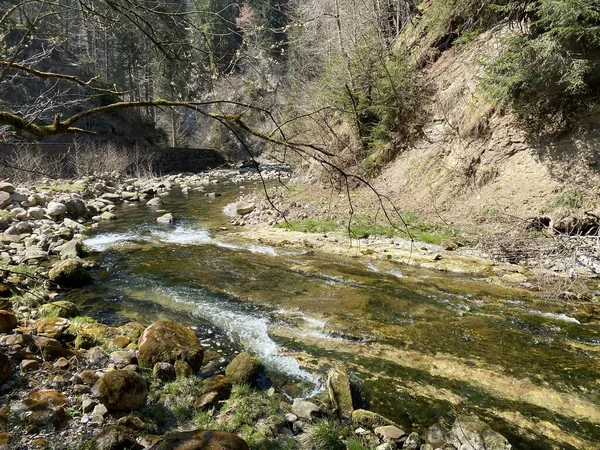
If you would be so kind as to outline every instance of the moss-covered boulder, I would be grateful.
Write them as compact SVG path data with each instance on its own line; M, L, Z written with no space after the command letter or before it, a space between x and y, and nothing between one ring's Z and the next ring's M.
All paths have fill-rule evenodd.
M195 400L194 407L197 409L208 409L216 407L220 401L226 400L231 396L232 390L232 385L226 376L221 375L217 375L204 380L203 382L200 396Z
M350 419L354 410L351 388L350 381L347 374L337 369L331 369L328 374L327 383L327 387L329 398L334 410L341 419Z
M17 325L17 320L15 315L5 310L0 310L0 333L7 333L13 330Z
M168 362L175 365L175 362L179 360L186 362L195 374L199 371L203 360L204 352L198 339L194 332L190 329L182 325L169 321L158 321L146 328L142 334L138 342L139 353L138 360L141 367L152 368L158 362Z
M84 267L81 261L76 259L69 259L57 262L52 268L49 273L49 279L60 286L67 287L80 287L91 282L92 278L89 272Z
M143 325L137 322L129 322L119 327L118 328L119 334L129 337L132 341L138 341L145 329Z
M447 438L447 442L460 449L465 448L493 450L511 450L512 447L505 437L495 431L487 424L475 416L460 416L455 421Z
M138 450L142 450L144 447L137 442L135 432L127 427L116 425L109 425L100 430L92 439L92 448L99 450L115 450L119 449Z
M194 430L196 431L178 432L166 437L161 441L152 446L149 450L245 450L250 450L248 444L240 437L232 433L214 430Z
M50 303L39 306L39 312L41 317L46 318L54 317L73 318L79 316L79 311L76 305L69 301L58 301Z
M376 413L366 410L362 409L358 409L354 410L351 417L354 422L360 425L365 428L373 430L378 427L389 425L397 425L392 421Z
M226 368L226 376L233 384L246 384L252 386L256 386L259 373L263 370L263 365L258 359L245 352L242 352L234 358Z
M107 373L100 378L95 384L92 389L92 395L104 404L109 410L124 411L135 410L139 409L144 405L148 392L148 387L145 379L140 375L135 372L128 370L116 370Z

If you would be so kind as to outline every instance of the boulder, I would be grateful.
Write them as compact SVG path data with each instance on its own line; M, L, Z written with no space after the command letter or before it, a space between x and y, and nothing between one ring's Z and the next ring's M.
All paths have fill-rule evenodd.
M67 212L67 207L62 203L52 201L50 202L49 202L46 208L46 214L51 217L55 218Z
M376 413L366 410L362 409L354 410L351 417L353 421L362 426L369 429L373 430L378 427L388 425L395 425L395 423L388 419Z
M28 210L28 217L34 220L40 220L44 218L45 214L45 212L43 208L39 207L33 207Z
M218 402L226 400L230 397L232 390L232 385L225 375L217 375L205 380L204 381L201 388L201 395L195 400L194 407L197 409L209 409L217 406Z
M84 256L86 256L87 252L86 253L84 245L80 240L76 239L68 242L64 244L60 250L59 255L62 259L75 259Z
M146 380L141 376L135 372L128 370L116 370L107 373L100 378L95 384L92 389L92 395L104 404L109 410L126 411L139 409L144 405L148 392Z
M48 318L44 318L40 319L37 323L37 332L38 336L42 336L50 338L57 339L67 330L70 325L70 321L67 319L59 317L52 317Z
M334 368L329 371L327 381L327 387L329 398L334 409L341 419L350 419L354 410L353 403L350 381L346 373L343 372Z
M152 446L149 450L245 450L250 450L250 448L244 440L235 434L222 431L212 430L194 430L196 431L180 432L174 433L166 437L161 441Z
M198 339L194 332L190 329L182 325L169 321L158 321L146 328L142 334L138 342L139 351L138 356L140 367L151 368L158 362L168 362L174 365L177 360L185 361L196 374L199 371L203 360L204 352Z
M71 198L64 203L69 213L76 218L77 217L87 217L89 214L87 207L84 201L80 199L75 198Z
M11 412L16 416L31 429L34 430L51 425L58 427L67 421L69 417L62 407L67 403L67 399L63 395L57 391L51 390L32 391L25 400L11 405Z
M62 261L60 261L53 266L49 273L49 279L60 286L69 287L80 287L90 282L92 278L88 271L83 266L82 262L76 259L69 259Z
M172 214L171 213L167 213L157 218L156 220L158 223L168 225L173 224L174 218Z
M0 333L7 333L13 330L17 325L17 320L15 315L5 310L0 310Z
M387 426L378 427L374 429L375 434L381 439L386 442L395 442L407 434L403 430L396 426L390 425L385 425Z
M248 214L255 210L256 206L254 203L244 202L236 205L236 213L241 216Z
M2 181L1 183L0 181L0 192L5 192L9 194L11 194L15 192L15 188L14 187L11 183Z
M101 214L97 217L101 220L108 220L108 221L112 220L116 220L117 216L113 213L108 211L106 211Z
M297 398L293 400L292 408L292 412L300 418L310 420L322 416L322 412L320 408L315 404L311 402L301 399Z
M225 374L232 383L239 384L246 384L252 386L256 386L259 373L260 373L263 368L262 363L256 358L243 351L233 359L226 368Z
M175 380L176 374L175 368L172 364L165 362L157 362L153 368L153 375L158 379L164 382L167 382Z
M491 429L491 427L475 416L460 416L455 421L451 429L446 438L446 441L455 447L462 450L511 450L512 447L505 437Z
M35 336L33 337L35 344L45 360L52 361L62 357L69 358L73 356L73 353L69 350L65 348L55 339L42 336Z
M12 366L10 360L4 353L0 352L0 385L6 382L11 379L12 375Z
M10 193L4 191L0 191L0 209L3 209L12 204L12 198Z
M39 312L41 317L56 317L71 318L75 317L79 315L79 311L76 305L69 301L58 301L42 305L39 308Z
M145 204L148 206L159 206L163 203L162 202L158 197L150 200Z

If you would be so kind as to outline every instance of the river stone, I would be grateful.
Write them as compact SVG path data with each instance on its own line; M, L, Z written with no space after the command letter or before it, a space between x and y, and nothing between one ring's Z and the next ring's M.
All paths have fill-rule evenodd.
M293 402L292 407L292 412L300 418L305 419L311 420L322 415L321 409L315 404L311 402L299 398L295 398Z
M82 262L76 259L66 259L68 260L60 261L53 266L49 273L49 279L59 285L67 287L80 287L90 282L92 278L88 271L83 266Z
M11 407L12 413L31 428L36 429L43 426L52 425L58 427L69 419L63 408L67 401L66 397L57 391L53 390L32 391L23 402L18 402Z
M209 409L217 406L220 401L226 400L230 397L232 390L232 385L225 375L217 375L203 381L201 389L201 394L195 401L194 408L199 409Z
M141 450L145 447L137 443L135 434L133 431L126 427L118 425L110 425L103 428L92 438L92 445L95 450L119 450L123 449L132 450Z
M35 344L38 348L42 355L45 360L52 361L62 357L69 358L73 356L73 353L69 350L65 348L55 339L42 336L33 336Z
M420 448L420 443L421 441L418 433L415 432L411 432L405 441L402 447L403 449L410 450L419 450Z
M67 207L62 203L52 201L50 202L49 202L46 208L46 214L53 218L55 218L67 212Z
M151 368L158 362L168 362L174 365L177 360L183 360L190 366L194 373L199 372L203 360L204 352L198 339L194 332L190 329L182 325L169 321L157 321L145 329L140 338L138 344L139 349L138 354L139 363L141 367Z
M71 198L64 203L69 213L76 217L87 217L89 214L85 203L82 199Z
M327 388L330 400L333 407L341 419L350 419L354 410L350 382L347 374L334 368L329 371L327 381Z
M245 203L241 203L237 204L236 209L236 213L241 216L248 214L255 210L256 207L254 203L244 202Z
M162 203L161 199L157 197L150 200L145 204L148 206L160 206Z
M107 373L100 378L95 384L92 389L92 396L101 401L109 410L126 411L139 409L144 405L148 392L146 380L141 376L135 372L128 370L116 370Z
M81 241L77 239L74 239L64 244L60 250L59 255L62 259L75 259L86 255L85 247Z
M12 198L10 194L4 191L0 191L0 209L3 209L12 204Z
M360 425L364 427L372 430L378 427L387 425L391 425L395 426L396 424L392 421L376 413L366 410L362 409L358 409L353 412L351 417L353 421Z
M167 213L157 218L156 221L161 224L165 224L170 225L168 224L173 224L174 218L172 214L171 213Z
M512 447L505 437L495 431L487 424L475 416L461 416L456 419L446 440L460 450L511 450Z
M138 341L145 329L143 325L137 322L129 322L117 328L119 334L126 336L135 341Z
M153 368L153 375L159 380L166 382L173 381L176 377L176 373L175 368L172 364L165 362L157 362Z
M37 335L40 336L57 339L67 330L70 325L70 321L67 319L59 317L41 318L37 323Z
M33 207L28 210L28 217L35 220L40 220L44 218L45 212L42 207Z
M14 329L17 325L17 320L15 315L5 310L0 310L0 333L8 333Z
M256 386L259 373L260 373L263 368L262 363L256 358L245 352L241 352L232 360L226 368L225 374L230 381L235 384L246 384L252 386Z
M106 211L96 217L98 217L101 220L105 220L109 221L112 220L116 220L117 216L113 213L108 211Z
M15 192L15 188L14 187L11 183L5 182L0 182L0 192L5 192L9 194L11 194Z
M76 305L69 301L58 301L50 303L39 306L39 310L40 316L45 318L52 317L56 317L71 318L79 316L79 311Z
M11 379L12 375L12 366L10 360L4 353L0 352L0 385L6 382Z
M407 434L401 429L395 426L391 425L387 425L385 426L375 428L374 432L378 437L387 442L395 442Z
M250 450L250 448L244 440L235 434L227 432L214 430L194 430L196 431L180 432L167 436L161 441L152 446L149 450L245 450Z

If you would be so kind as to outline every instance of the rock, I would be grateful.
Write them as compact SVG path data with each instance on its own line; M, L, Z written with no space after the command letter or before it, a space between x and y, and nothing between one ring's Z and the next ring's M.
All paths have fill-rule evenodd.
M144 405L148 392L146 380L138 374L129 370L116 370L107 373L100 378L92 388L92 395L99 400L110 410L124 411L140 409Z
M420 438L418 433L414 432L411 432L405 441L402 447L403 449L412 450L419 450L420 448Z
M386 442L376 447L376 450L395 450L395 447L391 445L392 444Z
M13 330L17 325L17 320L15 315L5 310L0 310L0 333L7 333Z
M67 207L62 203L52 201L50 202L49 202L46 208L46 214L51 217L55 218L67 212Z
M109 426L102 428L99 433L94 436L91 441L92 447L97 450L121 450L125 449L130 450L141 450L145 448L136 441L136 437L132 430L120 425L109 425Z
M446 438L446 441L461 450L510 450L512 447L505 437L492 430L490 426L475 416L460 416L455 421L449 433Z
M70 325L70 320L58 317L53 317L49 318L40 319L37 323L37 332L38 336L42 336L50 338L57 339L67 330Z
M438 422L430 427L428 429L425 435L425 440L434 447L443 447L445 443L445 438L448 431L442 424Z
M20 368L21 372L30 372L37 371L40 367L41 366L39 361L32 359L25 359L21 361Z
M110 202L117 203L121 203L122 199L121 195L114 193L108 192L103 194L99 197L102 199L107 200Z
M41 317L54 317L71 318L79 316L79 311L76 305L69 301L57 301L55 302L49 303L39 306L39 312Z
M331 369L328 374L327 383L327 388L330 400L333 407L341 419L350 419L354 410L350 382L348 376L343 372L336 369Z
M10 194L4 191L0 191L0 209L3 209L12 204L12 198Z
M60 286L69 287L80 287L92 281L92 278L88 271L83 266L82 262L76 259L66 259L68 260L60 261L53 266L49 273L49 279Z
M64 244L61 249L58 255L63 259L74 259L82 257L88 255L83 244L80 240L74 239Z
M157 218L156 221L161 224L169 224L167 225L173 224L174 218L172 214L171 213L167 213Z
M362 409L358 409L353 412L351 417L353 421L360 425L369 429L373 430L378 427L382 426L389 425L395 426L396 424L390 420L376 413L366 410Z
M381 439L387 442L395 442L407 434L404 431L397 427L392 425L385 425L387 426L378 427L374 429L375 434Z
M202 385L201 394L195 401L194 406L197 409L209 409L217 406L220 401L226 400L230 397L232 390L232 385L225 375L217 375L205 380Z
M526 276L522 274L518 273L507 273L509 274L504 274L501 278L502 281L509 284L522 284L527 282L528 280Z
M56 339L39 336L34 336L33 338L35 343L42 355L45 360L53 361L61 357L69 358L73 356L73 353L69 350L63 347Z
M112 363L118 368L123 368L138 361L137 359L135 351L131 350L125 351L115 351L111 353L109 358Z
M2 181L4 182L0 182L0 190L1 192L5 192L9 194L11 194L15 192L15 188L14 187L11 183L6 182Z
M64 203L69 213L76 218L79 217L86 217L90 216L85 203L82 199L71 198Z
M188 363L182 360L177 360L174 362L174 366L176 374L176 378L179 379L187 378L193 376L195 372L193 370Z
M92 386L98 381L99 377L94 371L90 370L85 370L78 374L77 373L77 377L81 380L81 382L88 386Z
M138 358L140 367L151 368L158 362L168 362L174 365L177 360L184 360L196 374L199 371L203 360L204 352L197 337L193 331L182 325L169 321L158 321L146 328L142 334L138 342Z
M162 203L161 199L157 197L150 200L145 204L148 206L160 206Z
M34 220L40 220L44 218L45 212L42 207L33 207L28 210L28 217Z
M98 404L93 408L92 415L98 415L103 417L108 413L108 409L102 404Z
M153 375L158 379L164 382L168 382L174 380L176 377L176 373L175 368L172 364L165 362L157 362L153 368Z
M119 334L129 337L132 340L138 341L143 332L144 332L145 328L144 326L137 322L129 322L117 328Z
M101 220L105 220L109 221L112 220L116 220L117 216L113 213L108 211L106 211L101 214L97 217Z
M322 415L322 411L317 405L311 402L301 399L297 398L293 400L292 408L292 412L300 418L304 419L311 420Z
M0 352L0 385L8 381L12 378L12 365L10 360L4 353Z
M240 203L236 205L236 213L241 216L248 214L255 210L256 206L254 203L244 202L245 203Z
M100 347L94 347L88 352L87 357L88 364L94 367L99 367L97 368L104 367L108 363L109 357Z
M94 409L98 404L98 402L91 398L87 395L82 396L82 411L85 413L89 413L93 411Z
M36 429L40 427L51 425L58 427L69 419L68 415L64 411L63 407L67 402L67 398L57 391L51 390L32 391L23 402L19 402L11 407L13 414L19 417L19 419L30 427Z
M27 218L27 211L23 208L21 208L17 207L10 210L10 214L12 218L19 220L23 220Z
M230 381L235 384L246 384L252 386L257 386L257 378L263 367L259 360L245 352L241 352L232 360L226 368L225 374Z
M152 446L149 450L244 450L250 450L250 448L244 440L235 434L222 431L212 430L194 430L196 431L178 432L167 436L161 441Z

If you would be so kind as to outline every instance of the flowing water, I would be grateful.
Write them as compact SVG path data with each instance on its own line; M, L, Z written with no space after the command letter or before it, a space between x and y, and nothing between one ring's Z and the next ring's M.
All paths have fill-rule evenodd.
M223 206L236 199L238 189L223 187L223 196L212 200L195 191L185 196L176 189L163 200L164 208L179 218L175 227L161 227L155 223L156 214L149 206L122 205L117 222L102 223L86 244L99 252L94 285L72 293L84 310L111 324L133 319L146 323L164 317L192 326L220 366L242 348L258 356L290 396L309 396L323 388L323 376L331 366L343 366L360 386L367 407L410 429L423 430L440 418L449 420L461 413L476 413L509 438L515 449L600 448L600 325L582 324L565 314L562 303L537 299L524 292L496 286L479 279L411 268L396 264L281 250L242 241L233 242L218 228L229 220L222 215Z

